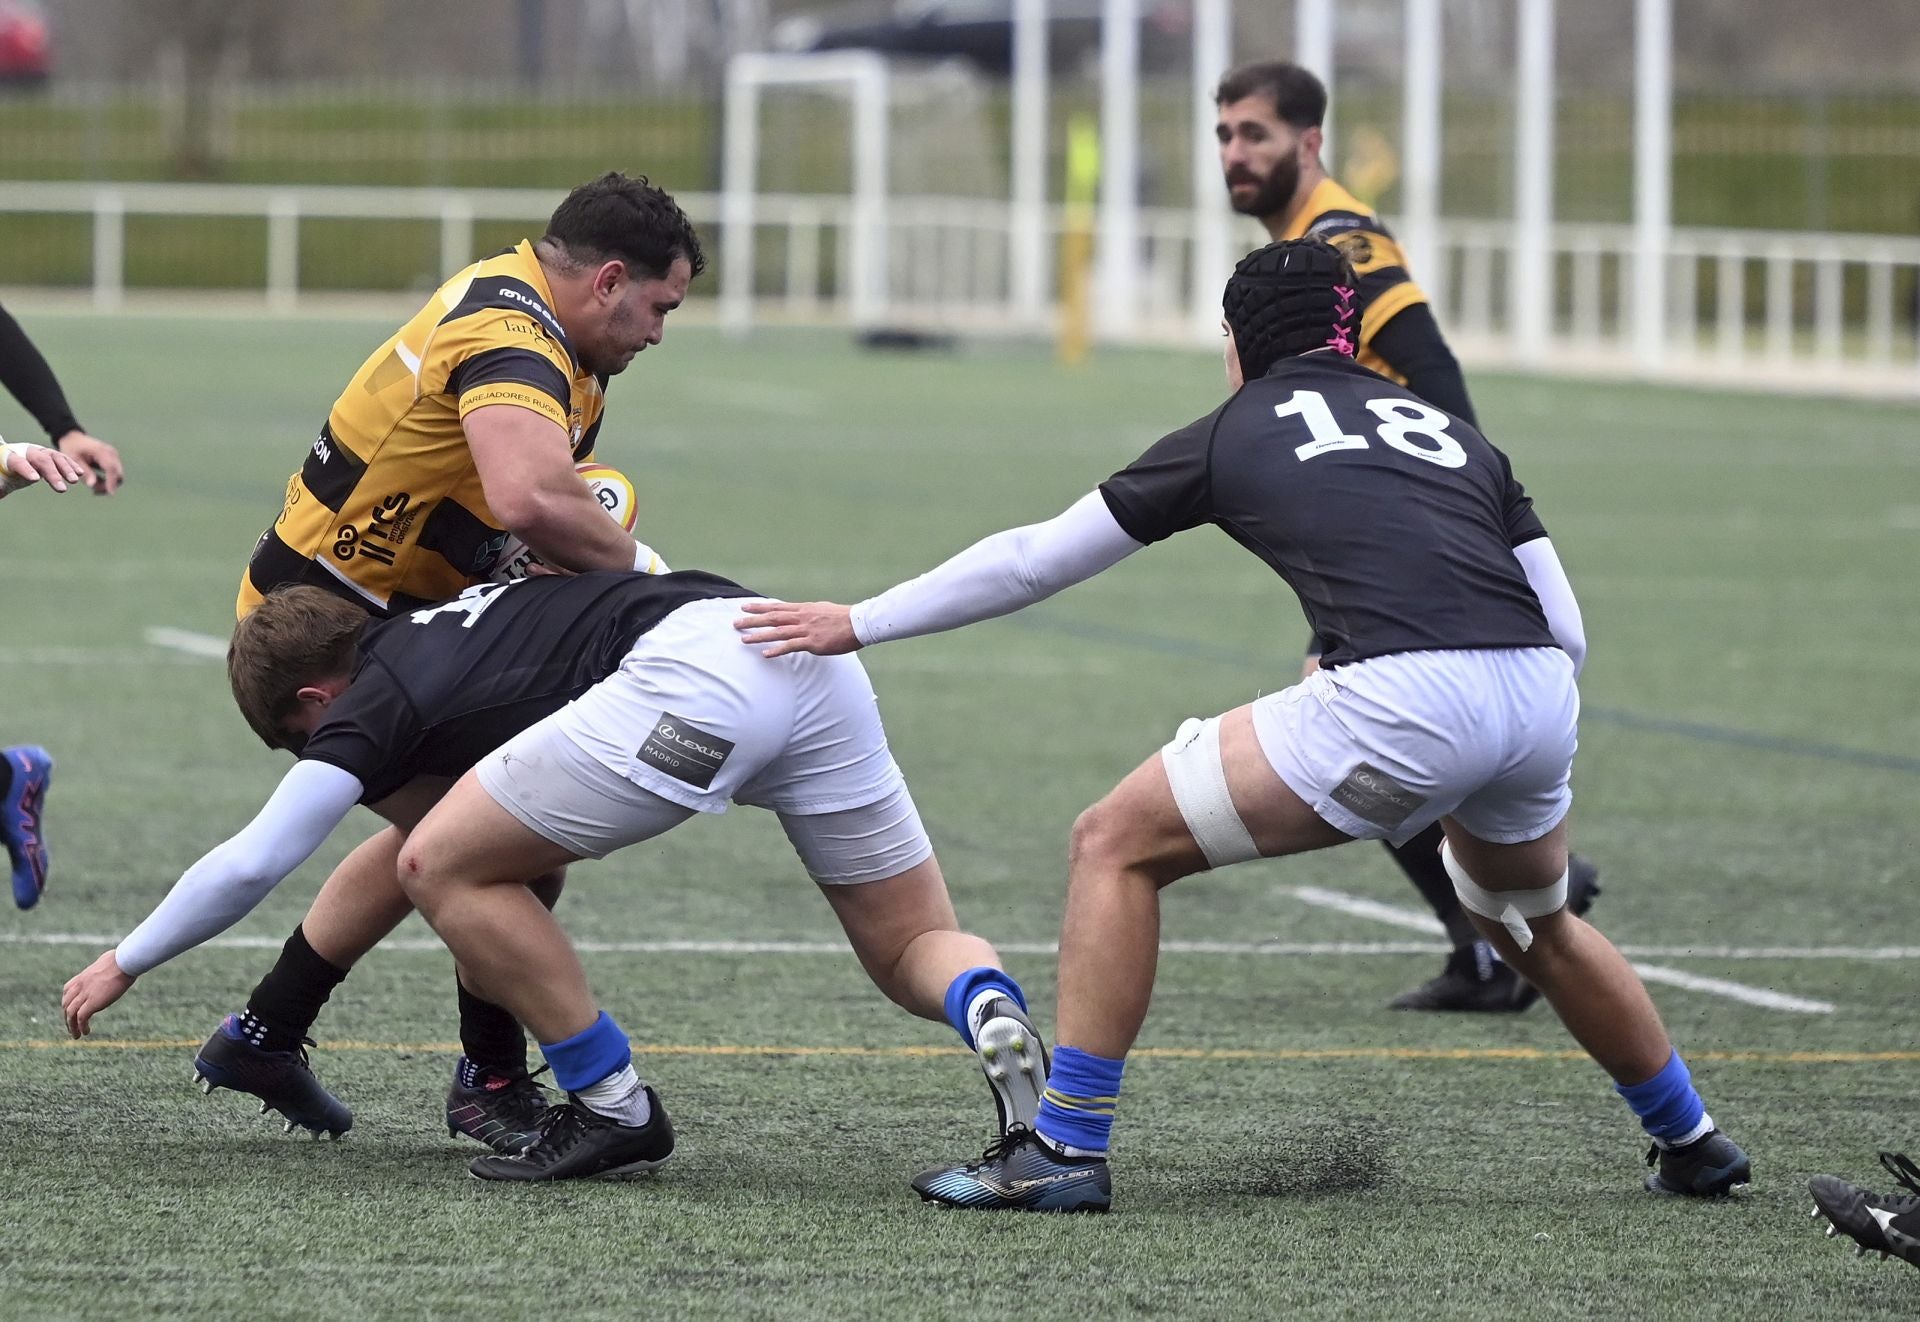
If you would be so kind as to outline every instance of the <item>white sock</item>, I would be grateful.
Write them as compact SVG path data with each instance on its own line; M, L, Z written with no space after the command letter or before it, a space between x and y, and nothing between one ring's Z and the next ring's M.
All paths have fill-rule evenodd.
M1091 1150L1077 1147L1060 1142L1043 1133L1036 1132L1036 1136L1044 1146L1058 1155L1073 1158L1085 1158L1089 1157L1106 1159L1109 1155L1107 1150Z
M1684 1135L1670 1140L1655 1139L1655 1144L1663 1149L1671 1149L1684 1147L1703 1138L1716 1127L1710 1115L1704 1112L1700 1121Z
M979 992L970 1000L966 1012L969 1034L977 1043L980 1030L985 1026L987 1007L994 1002L1004 999L1017 1005L1004 991L998 988L989 988Z
M579 1103L597 1114L608 1117L628 1126L641 1127L648 1123L651 1113L651 1106L643 1085L632 1066L628 1065L596 1083L578 1091L575 1095Z

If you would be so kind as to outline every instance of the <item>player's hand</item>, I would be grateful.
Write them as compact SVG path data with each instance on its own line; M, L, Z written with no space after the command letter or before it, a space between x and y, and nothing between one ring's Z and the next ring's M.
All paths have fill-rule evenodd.
M847 606L829 602L791 603L772 601L747 601L740 608L748 614L734 622L746 645L762 646L762 655L771 658L795 652L808 652L819 655L838 655L852 652L862 646L851 624L851 609Z
M45 480L55 492L65 492L69 485L88 481L90 476L82 466L71 457L46 446L17 444L0 450L4 457L5 475L21 485Z
M68 1031L76 1039L88 1035L93 1015L117 1002L133 985L136 979L120 970L114 950L108 950L84 970L66 983L62 994L62 1009Z
M55 441L55 447L80 465L80 480L98 495L110 495L118 490L125 478L125 470L117 448L76 428L64 434Z

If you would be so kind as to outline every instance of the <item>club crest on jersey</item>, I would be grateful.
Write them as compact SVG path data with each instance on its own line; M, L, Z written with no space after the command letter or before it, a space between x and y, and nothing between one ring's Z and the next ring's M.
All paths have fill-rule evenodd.
M1351 264L1357 269L1364 266L1373 259L1374 251L1371 239L1363 232L1356 231L1339 236L1331 241L1348 259Z

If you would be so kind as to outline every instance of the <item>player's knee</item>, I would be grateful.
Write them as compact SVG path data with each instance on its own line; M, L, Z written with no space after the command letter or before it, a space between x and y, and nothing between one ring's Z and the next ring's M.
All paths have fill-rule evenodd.
M1168 841L1158 838L1144 823L1142 814L1111 795L1083 811L1076 820L1070 838L1070 876L1107 875L1118 872L1142 873L1162 887L1195 869L1178 865Z
M399 852L396 863L398 881L413 905L428 916L444 897L446 874L438 864L434 853L416 840L409 840Z
M1081 811L1072 826L1069 845L1069 862L1076 870L1084 866L1125 861L1124 822L1108 797Z
M1554 882L1536 888L1492 890L1481 886L1458 860L1450 840L1442 843L1441 860L1463 908L1489 925L1497 924L1511 939L1518 951L1537 959L1549 958L1566 936L1565 920L1569 885L1568 873L1564 870ZM1551 937L1552 946L1542 946L1542 940Z

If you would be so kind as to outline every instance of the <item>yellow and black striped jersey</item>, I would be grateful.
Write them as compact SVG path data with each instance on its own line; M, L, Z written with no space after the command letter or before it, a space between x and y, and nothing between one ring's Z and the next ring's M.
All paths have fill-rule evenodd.
M551 307L552 292L529 241L459 271L406 325L369 357L340 394L301 468L288 480L282 512L258 542L240 586L236 612L244 617L272 588L302 581L341 592L383 616L454 596L488 569L506 545L507 533L490 510L461 425L466 414L485 405L504 404L531 409L568 430L576 462L591 457L602 412L604 380L581 367Z
M1373 337L1389 320L1408 307L1427 302L1427 296L1412 279L1403 252L1374 212L1329 177L1316 186L1280 240L1292 240L1310 236L1326 240L1341 250L1353 266L1358 280L1358 298L1362 316L1356 356L1360 364L1402 385L1407 382L1370 348Z

